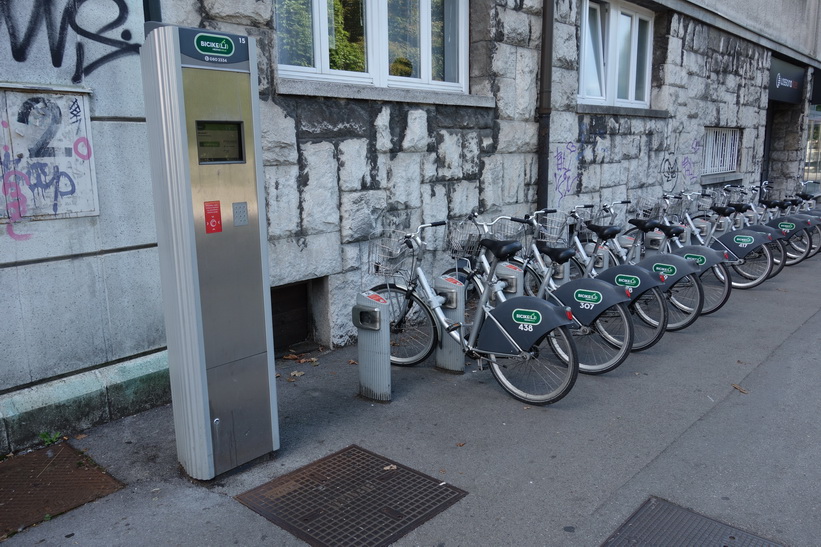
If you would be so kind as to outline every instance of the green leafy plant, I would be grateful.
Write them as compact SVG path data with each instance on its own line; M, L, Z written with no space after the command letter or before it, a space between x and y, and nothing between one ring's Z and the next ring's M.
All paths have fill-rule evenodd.
M62 439L62 435L59 433L53 434L45 432L39 433L39 438L44 442L45 446L49 446L58 442Z

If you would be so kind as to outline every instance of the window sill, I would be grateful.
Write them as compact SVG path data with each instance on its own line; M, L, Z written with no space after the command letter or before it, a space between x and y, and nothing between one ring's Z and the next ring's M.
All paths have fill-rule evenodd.
M666 110L658 110L642 108L619 107L615 106L603 105L577 104L576 113L583 114L629 116L651 118L670 118L670 113Z
M700 178L700 184L703 186L711 186L720 184L724 185L729 184L742 184L743 178L741 174L737 172L731 172L729 173L722 173L707 175L702 175Z
M283 95L297 95L351 99L415 103L491 108L495 107L495 97L443 92L432 90L423 90L392 88L385 88L285 78L276 78L276 93Z

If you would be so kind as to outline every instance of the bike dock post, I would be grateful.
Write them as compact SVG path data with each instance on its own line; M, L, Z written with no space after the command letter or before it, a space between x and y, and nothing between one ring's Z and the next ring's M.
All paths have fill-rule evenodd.
M359 396L380 402L391 402L390 328L389 302L378 294L371 291L365 291L357 295L356 303L352 310L352 320L358 331Z
M445 274L436 279L434 285L435 292L444 299L441 309L448 320L457 323L465 323L465 285L453 275ZM443 331L435 351L435 367L443 371L453 373L464 373L465 363L463 349L460 343L447 333Z

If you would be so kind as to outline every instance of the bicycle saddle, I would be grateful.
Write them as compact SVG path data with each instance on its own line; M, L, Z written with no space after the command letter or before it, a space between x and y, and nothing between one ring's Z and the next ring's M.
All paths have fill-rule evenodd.
M479 243L490 251L495 256L500 260L504 260L513 256L522 249L522 243L516 240L497 240L486 238L480 241Z
M671 238L676 237L682 234L686 230L682 226L674 225L660 225L658 228L661 232L665 234L666 237Z
M612 239L621 231L620 227L616 226L603 226L591 224L586 224L586 228L593 232L600 238L603 240L607 240Z
M750 204L738 203L730 203L729 206L733 208L737 211L741 213L747 212L748 211L752 209L752 207Z
M536 244L537 249L540 253L549 257L552 262L559 264L563 264L567 262L576 255L575 249L571 248L550 247L546 241L537 241Z
M656 219L639 219L635 218L633 219L629 219L628 222L636 227L643 232L647 233L654 230L660 226L661 222Z
M715 212L722 217L726 217L731 215L736 212L736 208L729 206L711 206L710 209Z
M782 203L781 201L777 200L770 200L766 199L764 200L759 200L759 203L764 206L768 208L770 208L781 207Z
M815 200L815 199L820 196L804 192L802 192L795 194L799 197L806 201Z

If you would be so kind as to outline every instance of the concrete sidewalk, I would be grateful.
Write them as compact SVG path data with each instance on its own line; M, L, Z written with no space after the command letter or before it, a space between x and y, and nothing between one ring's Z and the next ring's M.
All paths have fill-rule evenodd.
M600 545L650 496L657 496L749 532L788 545L809 546L821 543L821 441L821 396L821 289L818 284L821 260L813 259L790 268L755 290L734 291L726 307L683 331L669 334L653 349L632 355L619 369L600 377L581 376L572 392L555 406L530 408L505 395L488 370L478 372L473 364L461 377L437 372L429 365L393 369L393 403L376 405L356 397L358 381L356 346L319 354L317 365L277 362L282 376L278 384L282 447L272 458L202 483L186 479L177 461L170 407L162 407L85 431L86 438L71 440L127 486L123 490L11 537L5 545L304 545L301 541L239 503L232 497L353 443L469 492L464 499L399 540L395 545ZM293 382L286 382L292 369L306 373Z

